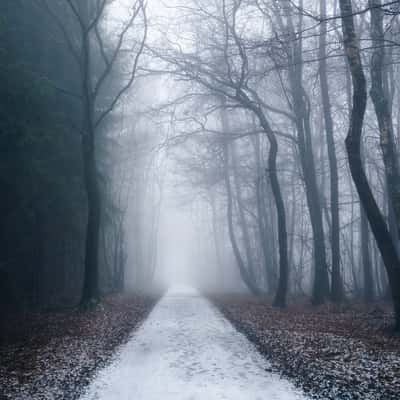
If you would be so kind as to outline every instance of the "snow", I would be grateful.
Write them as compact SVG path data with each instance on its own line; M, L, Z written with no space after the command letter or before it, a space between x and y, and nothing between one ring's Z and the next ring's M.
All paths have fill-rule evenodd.
M177 287L170 290L155 307L148 318L125 345L121 347L110 365L99 372L81 400L173 400L301 400L306 398L287 381L270 371L270 364L261 356L253 345L241 334L204 298L194 290L186 287Z

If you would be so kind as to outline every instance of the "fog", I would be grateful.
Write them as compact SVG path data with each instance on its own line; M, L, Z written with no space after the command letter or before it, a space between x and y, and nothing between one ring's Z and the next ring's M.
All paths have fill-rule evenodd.
M381 264L378 247L365 230L356 191L352 182L344 145L349 117L351 87L342 50L337 45L333 33L326 33L325 44L320 40L321 29L310 16L319 14L317 1L307 1L303 6L309 14L308 18L284 5L278 6L265 2L223 3L202 1L165 3L156 1L148 6L149 32L132 100L124 99L124 107L138 113L151 143L144 157L157 158L156 166L151 162L145 167L152 169L147 182L149 189L143 201L154 208L139 211L143 231L127 228L127 287L138 288L151 282L167 286L182 282L211 291L250 291L272 296L278 288L281 274L287 274L289 295L311 296L316 303L327 297L328 285L339 297L345 294L357 297L366 291L378 293L386 286L386 277ZM368 164L383 166L376 148L378 138L372 109L368 106L366 117L369 124L363 146L371 187L382 184L379 171ZM276 214L276 188L271 184L272 176L268 177L272 130L278 145L277 172L280 194L283 198L285 217ZM302 24L304 32L310 31L299 48L289 42L291 24ZM328 68L328 92L319 89L314 77L321 68ZM146 283L137 278L138 270L154 262L154 276ZM117 21L124 16L129 1L113 2L113 19ZM390 213L390 207L385 209L385 192L375 193L384 213ZM292 108L292 103L309 108L309 115L302 115ZM138 256L148 244L153 243L154 255ZM292 46L294 51L302 50L304 54L295 56L285 53L285 46ZM138 216L138 210L127 213L126 227ZM375 268L376 283L370 284L367 271ZM323 12L332 16L338 11L329 3ZM296 88L295 74L303 74L302 88ZM274 14L285 15L285 22L268 20ZM280 229L286 229L286 250L279 236ZM317 58L329 53L328 67ZM132 208L137 191L132 191L128 209ZM360 37L368 39L368 33L360 26ZM305 100L296 94L296 90L306 90ZM362 50L366 57L371 57L366 43ZM296 71L292 64L303 63L305 67ZM338 30L334 17L329 29ZM335 178L340 191L335 199ZM261 43L269 43L270 50L264 50ZM365 240L371 253L368 257L365 248ZM254 103L263 108L261 116ZM398 56L396 48L390 57ZM304 128L296 120L303 119ZM335 208L341 209L337 218ZM319 191L320 201L314 196ZM286 251L287 261L281 255Z
M398 399L400 390L400 34L400 1L359 0L0 0L0 367L0 398L21 399L141 400L176 399L209 400L296 399Z
M21 124L22 139L12 143L3 170L10 197L4 204L7 216L4 223L6 291L16 292L5 302L49 306L53 303L87 304L108 294L128 289L134 292L183 283L209 291L250 293L284 308L292 298L308 299L313 303L340 302L345 298L371 300L397 293L397 276L391 268L398 263L399 175L397 147L400 125L398 18L396 5L386 4L377 20L360 1L352 24L346 25L341 17L343 3L308 0L302 2L189 0L171 2L118 0L86 3L39 0L27 6L38 19L27 25L28 16L14 7L4 7L8 23L4 29L5 75L18 77L8 83L9 108L3 119L7 127ZM357 38L357 53L349 52L347 36ZM29 106L12 107L29 98ZM40 254L36 262L31 264L32 254ZM15 24L21 27L17 32L10 29ZM388 48L378 45L387 39ZM361 63L363 71L352 68Z

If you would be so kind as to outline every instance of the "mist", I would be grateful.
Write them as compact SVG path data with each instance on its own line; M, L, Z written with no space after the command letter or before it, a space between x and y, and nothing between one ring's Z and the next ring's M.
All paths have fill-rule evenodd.
M400 386L400 234L400 1L371 0L2 0L0 6L0 180L3 194L0 200L0 398L20 399L150 399L237 400L269 398L284 399L397 399Z

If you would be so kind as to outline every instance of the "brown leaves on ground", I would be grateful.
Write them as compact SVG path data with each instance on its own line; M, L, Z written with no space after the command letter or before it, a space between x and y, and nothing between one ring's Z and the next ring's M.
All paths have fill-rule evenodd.
M366 400L398 400L400 391L400 338L390 334L388 328L392 322L391 308L386 304L376 304L369 307L348 304L341 306L329 305L314 307L301 302L284 309L273 308L265 302L246 295L233 295L231 296L213 296L212 300L232 323L252 340L271 362L275 370L293 379L297 385L316 398L324 399L347 400L359 399Z
M90 381L95 371L106 364L112 356L116 347L127 339L132 331L147 315L155 303L157 297L143 296L126 296L116 295L108 298L93 310L80 312L34 314L11 320L2 329L2 343L0 347L0 399L26 400L43 399L77 399L83 389Z

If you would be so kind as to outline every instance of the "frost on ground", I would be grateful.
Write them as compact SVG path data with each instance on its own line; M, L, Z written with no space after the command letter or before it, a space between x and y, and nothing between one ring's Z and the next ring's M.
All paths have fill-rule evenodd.
M241 334L205 299L192 291L173 289L156 306L148 318L127 344L121 347L113 363L99 373L82 400L201 400L297 400L306 399L292 385L271 371L270 364L263 358L252 344Z
M6 330L2 332L2 343L0 347L0 399L25 400L73 400L78 398L84 388L91 380L96 370L106 365L118 345L126 341L132 331L148 314L155 302L155 298L140 296L112 296L94 310L86 312L54 313L35 315L11 321Z
M391 314L384 305L371 311L359 306L344 309L328 306L313 308L299 305L290 307L286 310L275 309L261 301L248 296L214 296L213 301L236 327L250 338L272 363L274 370L280 371L315 398L338 400L400 400L400 338L392 336L385 331L391 320Z

